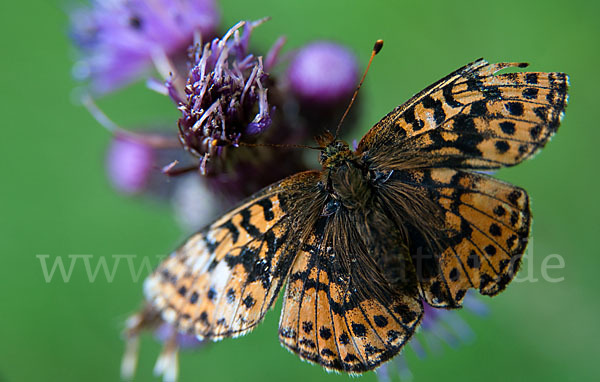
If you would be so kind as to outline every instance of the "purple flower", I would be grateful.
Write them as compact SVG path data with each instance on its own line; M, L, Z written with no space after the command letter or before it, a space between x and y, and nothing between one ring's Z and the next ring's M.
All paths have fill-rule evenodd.
M107 151L106 158L106 165L107 177L115 189L126 194L137 194L146 193L158 198L170 197L177 189L179 181L171 182L160 170L167 165L174 162L189 165L189 156L181 147L175 135L161 132L151 133L130 132L117 127L113 132L113 138Z
M442 350L442 342L454 348L458 347L462 343L471 342L475 336L472 330L468 325L461 317L458 311L433 308L424 302L424 313L419 332L410 341L408 345L420 359L426 357L427 352L421 341L424 341L428 350L435 354L439 354ZM401 380L411 379L412 375L405 358L404 353L400 353L392 360L376 369L377 376L380 382L387 382L391 380L390 373L392 370L398 374ZM480 298L469 292L465 297L463 303L463 307L467 310L479 316L485 316L488 312L488 307L482 302Z
M317 41L309 44L297 51L291 62L286 74L287 84L290 92L298 104L298 117L302 126L301 131L305 131L308 139L321 134L325 131L335 128L344 112L358 83L359 77L358 61L354 54L347 48L337 43L325 41ZM355 117L359 109L358 105L363 97L359 96L349 115L346 119L343 131L352 131L352 124L356 121Z
M158 58L176 61L186 57L187 51L194 39L194 35L199 33L203 38L212 38L219 23L220 16L214 0L92 0L92 6L74 10L71 15L72 37L83 53L81 60L74 67L74 75L81 80L90 80L95 91L102 93L108 92L134 80L150 67L153 61Z
M107 154L106 161L107 175L112 184L117 190L127 194L138 193L145 189L155 165L155 153L153 148L142 141L122 136L116 135L112 141Z
M267 98L267 87L269 83L269 77L264 68L262 57L256 57L248 52L248 44L252 30L265 20L254 22L240 22L230 29L222 39L216 39L202 46L198 44L192 54L193 65L184 89L179 89L175 77L167 85L170 95L178 104L182 115L178 123L181 141L186 149L200 160L201 173L205 173L208 160L222 155L226 148L232 146L237 147L240 143L248 140L266 130L272 123L271 113L275 110L269 104ZM243 34L239 32L243 26Z
M324 41L318 41L307 45L297 52L288 69L287 76L292 91L301 101L326 106L348 101L357 84L358 78L358 63L356 57L348 48L332 42Z

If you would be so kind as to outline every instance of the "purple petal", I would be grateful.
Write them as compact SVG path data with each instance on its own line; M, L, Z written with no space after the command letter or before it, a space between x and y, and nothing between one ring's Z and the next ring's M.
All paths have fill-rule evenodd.
M177 333L176 336L177 337L176 341L178 346L183 349L187 349L196 348L204 345L204 341L198 340L196 336L182 333ZM173 334L174 328L173 326L165 322L160 325L155 331L155 335L157 339L164 343L170 339Z
M489 312L489 306L482 301L479 297L472 293L467 293L463 302L463 306L468 310L480 316L486 316Z
M266 71L268 71L276 65L278 61L281 50L287 39L282 35L273 45L268 52L265 58L264 66Z
M409 344L410 348L414 351L418 358L422 359L426 357L426 351L421 343L418 339L413 337L410 341Z
M376 369L375 370L376 375L379 382L391 382L391 380L389 370L389 363L385 363Z
M246 128L245 133L248 135L254 135L258 134L262 132L270 126L272 122L270 117L267 114L265 117L255 122L251 122Z
M449 314L442 316L444 323L457 335L458 339L462 342L468 342L472 341L475 337L473 330L469 326L466 321L461 318L456 312L448 312L453 314Z

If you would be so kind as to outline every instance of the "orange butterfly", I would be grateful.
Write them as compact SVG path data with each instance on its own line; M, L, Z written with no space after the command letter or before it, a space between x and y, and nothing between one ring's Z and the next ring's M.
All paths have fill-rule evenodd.
M413 334L423 315L423 301L436 308L459 308L467 290L472 287L489 296L501 292L515 275L528 239L530 224L529 197L524 190L476 171L516 165L540 150L557 130L565 107L568 81L566 74L525 72L494 74L503 68L527 66L519 63L489 64L482 58L446 76L389 113L364 136L355 151L329 133L319 139L321 171L302 172L265 188L186 241L150 275L143 286L150 310L180 331L215 340L246 334L260 322L287 281L279 331L280 342L304 359L337 371L359 373L371 370L398 353Z

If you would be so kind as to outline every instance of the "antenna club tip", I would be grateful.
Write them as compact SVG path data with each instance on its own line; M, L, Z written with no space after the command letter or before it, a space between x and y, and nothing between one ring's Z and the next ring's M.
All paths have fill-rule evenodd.
M382 39L378 39L375 43L373 49L374 53L377 54L379 53L383 46L384 41Z

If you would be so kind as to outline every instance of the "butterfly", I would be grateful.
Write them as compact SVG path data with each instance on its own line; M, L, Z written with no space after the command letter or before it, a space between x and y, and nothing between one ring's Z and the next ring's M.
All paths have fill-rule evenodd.
M468 289L477 289L481 294L492 296L503 290L515 275L528 240L531 218L527 191L480 172L516 165L539 151L558 129L567 100L568 77L562 73L520 72L497 74L501 69L527 67L522 63L489 63L482 58L459 69L422 91L381 119L361 140L355 150L329 133L318 138L322 170L298 173L259 191L189 239L158 266L144 282L144 292L150 307L179 331L214 340L246 334L259 324L285 287L279 330L280 343L304 359L330 369L354 374L372 370L398 353L413 335L423 316L423 303L439 308L459 308Z

